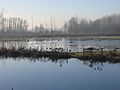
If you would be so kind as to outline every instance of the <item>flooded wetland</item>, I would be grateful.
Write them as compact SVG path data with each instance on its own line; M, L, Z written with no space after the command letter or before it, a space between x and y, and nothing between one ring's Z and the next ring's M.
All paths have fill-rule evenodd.
M92 0L94 1L86 0L0 0L0 90L120 90L120 0Z
M9 57L1 56L0 59L0 90L12 90L12 88L15 90L118 90L120 81L120 63L118 62L108 62L89 60L83 60L76 58L57 58L41 57L37 58L31 57ZM107 38L95 38L87 37L81 36L83 37L59 37L39 38L33 38L22 40L9 40L0 41L0 48L8 49L23 50L38 51L43 52L47 52L64 53L62 52L72 53L83 52L84 49L87 48L93 47L99 49L104 48L104 51L112 51L117 50L118 52L120 51L119 46L120 48L120 39L114 39L110 40Z

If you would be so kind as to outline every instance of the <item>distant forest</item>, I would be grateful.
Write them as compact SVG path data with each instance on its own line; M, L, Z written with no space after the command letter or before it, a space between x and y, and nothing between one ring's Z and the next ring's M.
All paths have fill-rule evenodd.
M93 21L91 20L88 21L84 19L80 19L76 17L72 17L69 21L64 24L64 28L67 32L68 30L68 33L72 33L76 34L74 33L85 34L90 34L97 35L95 34L100 35L104 34L107 35L111 34L114 35L120 35L120 14L116 14L109 16L105 16L96 20Z
M26 36L30 36L35 35L40 36L44 35L42 36L49 35L47 36L51 35L49 36L55 35L53 36L58 35L120 35L120 14L116 14L108 16L105 16L101 18L94 20L88 20L76 17L72 17L71 19L64 23L63 27L59 28L58 29L55 25L55 23L52 19L51 22L49 25L45 25L41 24L38 26L32 27L32 29L28 29L29 25L29 23L24 19L19 17L15 18L17 17L10 17L8 18L4 17L3 13L1 11L0 16L0 36L9 35ZM3 34L4 32L4 35Z

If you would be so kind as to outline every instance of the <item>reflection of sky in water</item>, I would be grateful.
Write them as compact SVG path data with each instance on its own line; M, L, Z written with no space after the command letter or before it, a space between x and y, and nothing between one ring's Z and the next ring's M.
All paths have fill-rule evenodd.
M42 58L39 60L31 60L26 58L24 59L20 58L12 59L2 59L1 57L0 62L0 90L12 90L12 88L13 86L14 90L119 90L120 88L120 64L115 64L103 63L105 64L95 62L91 62L87 61L83 62L77 59L59 60L57 60L59 61ZM62 63L63 66L62 67L58 66Z
M5 47L9 48L16 47L17 49L21 47L21 48L23 47L27 49L37 49L43 51L54 51L52 50L61 51L69 51L73 52L82 51L83 48L93 47L100 48L110 49L119 48L120 46L120 40L82 40L78 38L46 38L42 39L40 38L38 39L32 39L25 41L20 42L16 41L10 41L4 42L0 42L0 47L4 46Z

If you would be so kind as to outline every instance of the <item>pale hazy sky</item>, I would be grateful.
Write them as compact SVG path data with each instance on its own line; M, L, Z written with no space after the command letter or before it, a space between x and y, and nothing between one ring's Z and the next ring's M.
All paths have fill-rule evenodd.
M45 23L46 19L48 21L50 21L50 17L54 17L56 20L57 26L61 26L64 22L65 21L69 19L71 17L76 15L82 18L88 17L86 18L90 19L88 18L93 19L104 16L104 15L108 15L116 13L120 13L120 0L0 0L0 8L3 8L4 10L5 16L8 17L12 16L21 17L27 19L30 23L32 15L34 20L34 25L39 25L41 23Z

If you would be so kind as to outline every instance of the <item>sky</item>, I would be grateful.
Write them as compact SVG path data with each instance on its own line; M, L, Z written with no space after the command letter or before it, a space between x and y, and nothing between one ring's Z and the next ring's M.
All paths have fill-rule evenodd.
M64 23L64 22L68 20L73 16L79 16L79 18L96 19L106 15L116 14L120 13L120 0L0 0L0 8L3 8L4 10L4 15L7 17L19 17L27 19L31 26L31 17L33 17L34 26L36 25L40 25L40 23L45 24L45 23L49 23L51 18L54 18L56 22L56 26L61 27Z

